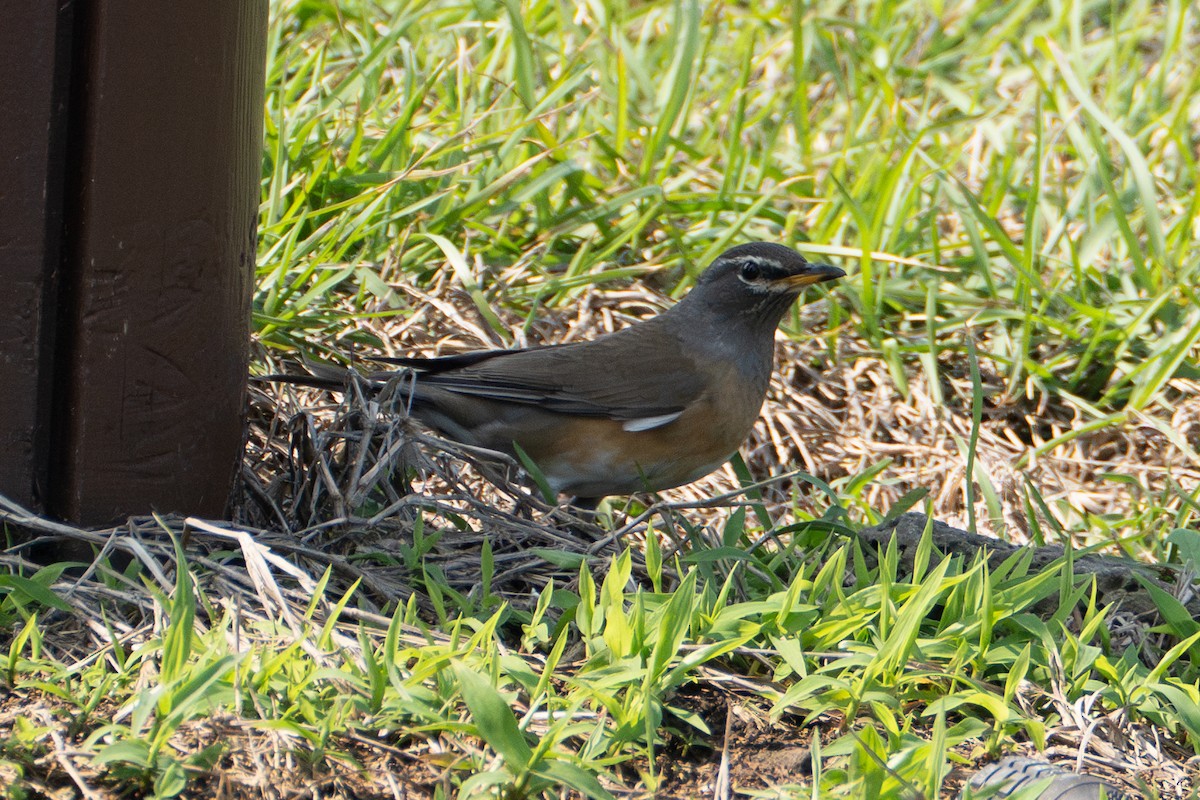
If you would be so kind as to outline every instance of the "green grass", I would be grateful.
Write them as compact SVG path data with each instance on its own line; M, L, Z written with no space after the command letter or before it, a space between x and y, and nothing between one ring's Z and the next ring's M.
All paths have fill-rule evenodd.
M1091 431L1149 423L1198 464L1197 445L1162 422L1194 379L1199 326L1195 131L1198 95L1195 12L1187 3L787 4L758 8L690 4L588 5L480 3L281 5L274 18L268 90L267 168L255 326L267 347L333 350L380 345L369 330L346 324L345 314L405 316L413 311L394 283L425 284L447 265L499 343L512 340L501 311L527 319L571 304L588 285L617 286L651 266L671 268L654 280L678 297L703 265L728 244L747 239L779 240L852 269L836 290L828 342L849 339L885 360L901 394L916 380L936 399L974 344L992 406L1032 410L1047 401L1075 418L1068 431L1042 432L1018 467ZM1083 538L1098 522L1076 507L1054 502L1053 512ZM1165 528L1150 516L1129 520L1131 528L1154 531L1139 545L1154 553L1156 535L1187 524L1189 511Z
M953 375L973 382L973 457L984 404L1066 407L1075 420L1017 467L1089 432L1148 425L1194 458L1195 441L1172 426L1172 408L1193 398L1200 324L1196 130L1200 129L1200 18L1188 2L798 2L775 4L474 2L390 3L276 0L271 18L256 332L262 345L283 352L379 346L376 333L350 321L414 312L395 284L429 285L441 277L465 291L498 341L512 338L503 322L569 308L588 287L618 288L643 275L676 297L722 247L749 239L781 240L852 271L831 295L831 327L814 334L887 362L899 397L919 382L937 399ZM778 789L778 797L938 797L954 764L1024 742L1041 747L1072 705L1089 702L1200 753L1200 659L1196 623L1170 597L1157 598L1175 643L1152 667L1110 642L1107 609L1063 570L942 561L925 549L914 576L903 574L894 549L870 567L859 548L834 534L851 520L883 518L861 498L887 466L836 483L827 519L793 508L794 527L779 525L761 505L730 514L719 532L692 530L695 546L672 563L647 536L647 581L633 579L630 553L580 567L571 585L548 585L529 609L515 609L482 591L465 597L421 572L435 615L419 615L415 601L347 625L338 610L369 606L356 589L325 599L320 582L305 616L242 616L182 569L170 588L147 580L159 623L145 640L72 665L46 655L39 620L55 613L59 570L15 571L0 580L5 686L52 699L62 719L30 718L0 729L0 775L16 776L5 797L27 797L59 729L109 787L164 796L197 792L234 743L187 749L182 737L215 714L280 736L311 775L368 770L354 737L419 754L433 797L555 797L562 785L588 798L659 785L663 753L722 736L679 699L684 688L730 674L766 719L822 730L807 785ZM1139 498L1125 517L1068 508L1027 486L1005 499L977 465L967 467L990 504L1021 504L1047 541L1072 533L1158 559L1195 550L1196 487L1173 477L1152 488L1133 475L1108 475L1112 491ZM1053 604L1048 619L1029 611L1039 599ZM780 548L750 546L772 532Z
M736 674L744 698L761 697L764 715L803 721L825 732L813 753L822 797L937 797L950 767L1023 740L1043 748L1048 731L1085 698L1124 712L1130 725L1151 726L1200 750L1199 632L1191 632L1151 670L1130 653L1122 657L1108 651L1106 610L1089 601L1090 586L1066 579L1065 562L1031 573L1027 559L1013 558L1000 569L919 555L914 575L902 575L894 548L868 567L858 546L826 540L806 560L745 550L746 539L729 538L739 553L716 562L700 552L673 566L682 579L662 590L664 576L651 558L650 586L633 586L630 552L581 568L575 588L548 586L527 612L459 597L440 631L427 626L411 606L358 625L335 624L339 608L356 602L355 592L322 599L320 583L302 620L249 620L193 594L189 570L178 571L172 597L160 596L163 624L143 646L65 670L40 657L41 635L34 623L8 647L9 680L20 693L43 692L56 699L81 752L106 771L105 784L172 797L229 755L229 743L181 749L214 714L289 737L289 748L319 776L359 768L351 736L402 749L434 741L449 758L439 761L456 796L554 796L563 785L587 797L605 798L617 784L651 791L660 779L661 751L669 741L703 743L716 732L677 695L688 684ZM45 729L31 719L11 730L2 743L0 762L31 770ZM35 593L7 583L0 610L7 623L29 613ZM1051 613L1039 617L1027 610L1038 601L1050 602ZM800 788L776 796L808 797L813 790ZM858 578L854 588L843 585L847 569Z
M649 249L664 264L700 265L732 240L757 237L799 242L810 252L857 260L858 277L841 290L853 331L879 348L895 337L899 357L927 347L928 311L945 346L961 349L966 325L986 335L1009 392L1068 391L1109 406L1143 408L1153 402L1198 334L1190 288L1195 276L1195 57L1186 45L1196 33L1185 4L948 6L938 16L920 5L780 6L759 11L689 4L573 7L534 2L512 15L504 4L402 6L300 4L275 17L276 50L270 65L268 155L259 322L265 341L287 343L287 332L328 332L339 323L311 316L334 289L387 303L395 299L375 277L382 262L419 280L444 261L446 249L467 252L489 268L481 276L458 276L467 286L479 281L485 303L564 302L580 284L617 278L601 268ZM516 262L524 267L519 285L489 286L489 273Z

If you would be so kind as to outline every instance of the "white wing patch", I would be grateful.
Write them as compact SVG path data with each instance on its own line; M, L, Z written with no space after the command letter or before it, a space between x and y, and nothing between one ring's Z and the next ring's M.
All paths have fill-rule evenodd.
M666 425L676 420L684 413L680 411L673 413L649 417L637 418L625 421L622 426L623 430L630 432L638 432L650 430Z

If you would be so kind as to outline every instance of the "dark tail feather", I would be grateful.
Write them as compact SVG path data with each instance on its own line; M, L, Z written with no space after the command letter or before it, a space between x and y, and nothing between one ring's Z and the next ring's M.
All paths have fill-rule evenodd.
M251 376L250 381L254 383L273 383L278 382L324 389L337 390L344 390L348 384L348 376L338 380L312 375L290 374L270 374L262 376Z
M476 351L455 355L430 358L412 357L390 357L374 356L371 360L410 368L422 373L431 374L439 373L471 366L496 357L520 352L520 349L499 349L495 350Z

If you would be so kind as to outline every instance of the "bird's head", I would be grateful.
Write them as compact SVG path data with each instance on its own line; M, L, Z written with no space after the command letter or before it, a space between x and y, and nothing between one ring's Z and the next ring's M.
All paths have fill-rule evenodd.
M695 287L684 300L690 305L700 304L730 324L751 324L754 328L775 328L793 302L806 286L845 277L846 272L833 266L811 263L791 248L773 243L752 243L734 247L719 255L699 278Z

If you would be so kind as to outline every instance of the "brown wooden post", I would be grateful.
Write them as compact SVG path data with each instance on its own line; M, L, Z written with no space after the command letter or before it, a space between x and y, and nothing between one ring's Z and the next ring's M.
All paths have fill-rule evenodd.
M159 0L88 0L55 15L57 55L28 53L46 41L6 41L21 36L7 25L1 43L13 63L31 54L67 69L66 92L51 80L50 118L63 103L67 109L61 148L50 136L43 170L49 197L62 196L60 230L52 208L30 211L18 196L3 199L46 221L41 250L17 249L18 272L42 276L39 287L53 298L39 307L57 309L53 326L19 320L24 337L19 348L0 338L0 402L17 406L18 413L0 421L0 440L25 437L31 456L15 460L0 451L0 492L40 501L47 513L88 524L101 524L151 510L217 515L224 512L242 448L249 317L261 159L261 124L267 14L267 0L211 0L201 3L164 3ZM38 352L32 380L5 358L9 352ZM0 138L0 186L12 167L15 142ZM32 383L44 389L32 403L20 401L29 389L7 386ZM43 2L26 14L45 26ZM48 449L38 439L48 419ZM0 249L9 224L0 218ZM33 124L11 137L30 137ZM39 421L26 426L20 413ZM23 199L33 206L35 191ZM62 242L61 259L52 252Z

